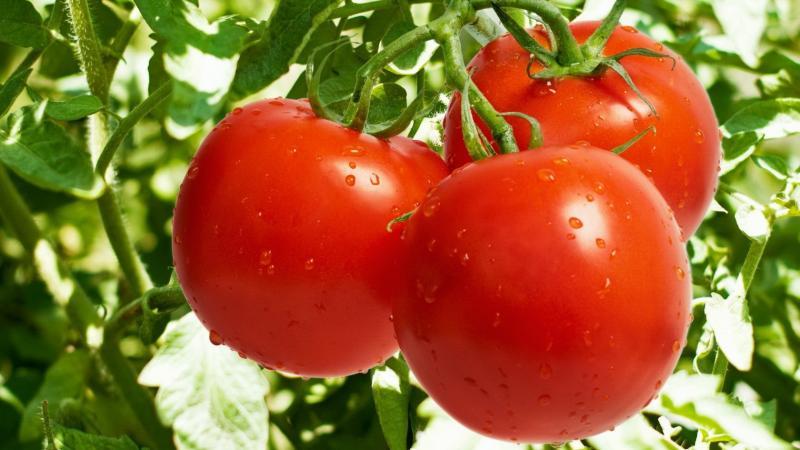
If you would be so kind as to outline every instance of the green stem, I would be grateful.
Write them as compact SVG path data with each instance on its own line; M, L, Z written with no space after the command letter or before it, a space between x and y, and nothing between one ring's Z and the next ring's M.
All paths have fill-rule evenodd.
M551 2L544 0L473 0L472 5L475 9L482 9L491 7L493 3L501 7L520 8L537 14L550 28L556 41L558 48L557 60L562 66L567 66L579 63L583 61L584 57L580 47L573 35L569 27L569 23L558 8Z
M616 0L610 12L603 20L600 25L585 42L583 49L586 57L591 58L600 56L602 51L611 35L618 25L620 17L624 11L627 2L624 0Z
M107 141L97 161L96 168L96 172L102 176L104 176L117 150L124 139L137 123L168 97L172 94L172 83L164 83L149 95L148 98L131 110L129 114L119 122L119 124Z
M97 201L104 227L110 243L119 262L120 268L129 283L133 296L140 296L153 286L152 282L127 233L121 211L114 190L108 187Z
M83 333L89 325L96 325L100 323L101 319L89 297L66 268L66 264L58 257L55 251L48 241L42 238L41 232L30 211L11 180L4 166L0 163L0 214L9 225L13 234L17 237L27 253L31 255L38 273L58 304L64 306L68 314Z
M148 435L150 445L157 449L168 450L175 449L171 436L171 431L163 425L158 416L152 396L149 391L138 383L135 372L121 352L119 346L119 341L125 329L142 314L142 302L148 302L152 308L162 310L171 310L183 305L186 301L179 287L175 285L170 285L149 290L136 300L128 304L115 313L107 322L104 331L104 338L100 353L107 369L114 379L124 397Z
M360 131L364 125L369 104L369 100L371 83L367 83L388 64L414 46L434 38L429 24L415 28L389 44L381 51L372 57L357 71L355 85L352 98L345 113L344 121L349 127Z
M97 38L91 17L88 0L67 0L68 7L74 33L76 38L78 58L86 76L91 92L105 103L109 88L109 82L103 61L102 53L100 42Z
M499 145L501 153L510 153L517 152L518 148L513 134L513 130L500 113L498 113L484 95L473 83L470 83L470 97L472 106L491 131L494 139ZM457 35L449 35L442 44L446 72L452 84L459 87L467 85L469 78L464 63L459 39Z
M135 7L134 8L129 19L124 22L111 42L110 50L113 55L122 55L129 42L139 25L139 16ZM105 72L109 75L109 79L113 79L113 75L120 60L118 57L107 57L105 64Z

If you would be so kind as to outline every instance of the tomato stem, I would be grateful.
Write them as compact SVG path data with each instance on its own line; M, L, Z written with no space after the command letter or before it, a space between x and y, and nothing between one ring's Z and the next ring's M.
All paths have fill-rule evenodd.
M600 25L584 43L582 49L586 58L596 58L600 56L608 40L618 24L622 14L626 6L626 0L616 0L611 10L601 23Z

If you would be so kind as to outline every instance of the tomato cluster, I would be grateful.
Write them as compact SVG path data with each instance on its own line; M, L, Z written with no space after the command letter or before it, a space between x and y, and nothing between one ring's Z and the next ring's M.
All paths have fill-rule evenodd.
M522 111L540 120L546 146L471 162L464 146L457 93L446 118L445 162L422 143L401 137L381 140L316 116L305 100L264 100L233 111L205 140L190 167L179 194L174 219L174 256L177 273L190 303L216 343L224 343L266 367L304 376L339 376L364 371L395 353L398 345L421 385L445 410L468 427L495 438L529 442L565 441L610 429L645 406L672 371L681 352L690 318L691 278L683 240L696 229L714 192L719 156L715 117L703 90L686 65L632 56L624 64L659 113L654 117L618 75L608 72L593 78L568 78L554 82L532 80L524 73L527 57L513 38L502 37L486 46L473 60L474 82L500 111ZM617 29L606 47L607 52L658 45L641 35ZM610 151L652 124L658 131L640 140L620 157ZM519 143L528 141L527 122L510 119ZM583 40L598 24L573 24L575 36ZM389 223L402 214L414 210L408 222Z

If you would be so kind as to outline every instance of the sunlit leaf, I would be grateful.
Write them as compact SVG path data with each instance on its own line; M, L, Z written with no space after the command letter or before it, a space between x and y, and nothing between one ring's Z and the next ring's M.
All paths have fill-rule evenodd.
M4 42L23 47L29 47L40 48L47 44L47 32L42 25L41 17L31 3L27 0L0 0L0 42Z

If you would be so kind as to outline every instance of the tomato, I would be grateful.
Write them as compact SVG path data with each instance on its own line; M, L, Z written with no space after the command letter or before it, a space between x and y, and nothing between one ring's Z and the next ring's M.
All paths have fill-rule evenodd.
M675 367L688 329L691 286L687 256L674 218L664 199L642 173L614 153L592 147L556 146L484 159L456 171L431 191L406 226L404 240L408 270L405 286L394 307L394 323L401 350L421 385L450 415L473 430L495 438L526 442L552 442L581 438L608 430L645 407Z
M265 366L305 376L339 376L365 370L391 356L398 348L392 330L390 295L400 273L397 264L402 224L388 232L386 228L391 219L414 208L429 188L448 173L445 164L425 144L400 137L380 140L315 116L305 100L264 100L234 110L204 141L188 170L177 200L174 219L173 255L177 274L193 310L211 333L212 341L225 344Z
M604 50L604 55L612 55L627 49L639 47L670 54L677 60L673 71L671 59L636 56L625 57L621 61L635 84L656 109L658 116L654 117L647 106L616 73L610 70L595 78L567 77L559 80L537 81L528 77L526 69L530 55L509 35L498 38L479 51L470 64L474 71L473 80L498 111L517 111L533 116L540 122L545 145L567 145L583 140L600 148L611 149L626 142L651 125L657 128L623 153L623 157L636 165L653 181L674 211L686 239L699 227L716 189L721 152L717 120L707 94L691 70L678 56L643 34L630 27L617 27ZM462 136L459 94L454 96L446 116L444 146L448 163L452 169L470 161ZM518 143L524 148L530 136L530 126L524 119L508 117ZM583 42L600 22L571 23L571 29L579 42ZM540 33L533 33L544 46L548 40ZM475 117L488 137L488 129ZM538 63L531 71L541 70Z

